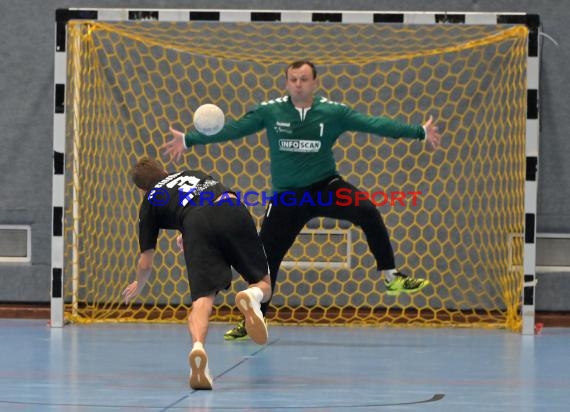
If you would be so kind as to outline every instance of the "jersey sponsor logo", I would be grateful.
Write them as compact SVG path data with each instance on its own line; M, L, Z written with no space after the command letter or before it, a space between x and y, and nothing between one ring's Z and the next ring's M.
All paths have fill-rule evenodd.
M276 121L274 128L275 133L291 134L293 133L290 122Z
M314 153L319 151L321 147L321 142L314 140L303 140L283 139L279 139L279 149L282 151L296 152L309 153Z

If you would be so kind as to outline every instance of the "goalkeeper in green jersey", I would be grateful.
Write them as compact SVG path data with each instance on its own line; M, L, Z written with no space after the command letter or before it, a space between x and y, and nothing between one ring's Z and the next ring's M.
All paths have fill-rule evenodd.
M270 153L273 196L267 207L260 231L260 235L268 260L272 286L274 290L280 265L285 255L306 223L316 217L325 217L349 221L362 228L388 293L393 294L418 292L428 284L429 280L411 277L397 269L388 231L378 210L370 200L358 196L363 193L342 178L338 173L333 155L333 146L341 134L348 131L363 132L394 138L404 137L426 141L428 149L436 149L440 144L440 135L432 117L423 125L412 125L400 123L383 117L365 115L344 105L314 94L317 87L317 70L311 61L297 61L290 64L285 71L287 95L277 99L263 102L237 120L227 122L221 131L208 137L194 130L186 134L171 128L172 139L161 147L177 162L185 150L191 146L238 139L265 129ZM225 335L226 340L246 339L247 335L242 321ZM296 201L276 202L280 194L285 192ZM332 203L323 205L321 199L332 199ZM268 302L261 306L265 315L268 306ZM343 194L341 203L338 197L339 192Z

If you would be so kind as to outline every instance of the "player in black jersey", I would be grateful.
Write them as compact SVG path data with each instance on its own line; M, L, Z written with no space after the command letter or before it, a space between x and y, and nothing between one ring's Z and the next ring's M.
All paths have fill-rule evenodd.
M207 356L204 347L208 329L208 323L216 293L230 286L232 278L231 266L235 268L249 284L249 288L236 294L236 305L245 317L248 335L258 344L266 344L268 337L267 328L260 310L261 303L270 300L271 288L267 260L253 220L249 212L232 191L202 171L188 170L170 174L154 159L145 158L138 161L132 170L131 177L136 186L145 192L139 211L139 238L140 254L136 270L136 280L127 286L123 292L124 300L128 303L141 292L151 273L153 258L160 229L174 229L180 231L179 242L183 247L192 299L192 310L188 318L188 328L193 344L189 357L191 371L189 384L194 389L212 389L212 379L208 371Z

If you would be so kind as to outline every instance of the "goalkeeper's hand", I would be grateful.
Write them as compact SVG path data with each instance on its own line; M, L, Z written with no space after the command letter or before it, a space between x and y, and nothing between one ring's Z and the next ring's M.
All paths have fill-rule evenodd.
M433 116L430 115L429 119L423 126L425 133L425 139L428 145L428 149L433 149L433 150L437 149L440 145L441 138L441 134L439 133L438 128L434 123Z
M161 145L160 149L170 156L171 160L178 162L185 150L184 137L184 133L171 127L170 126L169 130L173 137L173 139Z

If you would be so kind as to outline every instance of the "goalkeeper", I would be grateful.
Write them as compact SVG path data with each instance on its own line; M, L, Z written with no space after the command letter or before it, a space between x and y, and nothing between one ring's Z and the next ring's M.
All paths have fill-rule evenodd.
M236 304L247 320L245 327L251 338L258 344L266 344L268 336L267 328L260 310L261 302L270 300L271 287L266 257L253 220L246 207L237 200L235 194L211 177L199 171L184 171L169 175L156 160L146 158L139 160L132 170L131 177L136 186L145 192L139 211L139 236L140 254L136 270L136 280L127 286L122 294L127 304L140 293L151 273L153 257L160 229L176 229L182 233L176 241L183 248L192 300L192 309L187 321L193 344L189 357L191 372L188 384L194 389L212 389L212 380L208 368L208 360L204 345L207 335L209 318L216 293L230 286L232 278L231 265L239 272L249 284L249 288L236 294Z
M260 232L260 236L268 258L272 288L274 290L280 265L285 255L306 223L314 217L324 217L346 220L362 228L388 293L393 294L418 292L428 284L429 280L411 277L397 269L393 251L387 229L379 212L371 201L356 198L358 189L343 179L337 171L332 149L335 142L343 132L350 131L364 132L393 138L404 137L427 141L427 149L436 149L440 144L440 135L431 116L424 125L412 125L400 123L387 118L365 115L346 106L314 94L317 87L317 70L311 61L295 61L286 68L285 75L287 94L281 98L263 102L238 120L227 122L221 131L211 136L203 135L194 130L186 134L171 128L172 139L161 146L171 158L178 161L185 150L193 145L226 141L241 138L265 129L270 152L272 186L274 194L285 192L294 192L296 201L293 206L270 201L266 209ZM225 338L231 340L246 338L247 334L242 320L236 327L226 333ZM336 193L340 188L344 194L350 193L352 202L343 206L338 205ZM332 204L325 206L319 204L319 199L333 199ZM265 315L268 302L262 305L262 311ZM309 195L313 202L306 201Z

